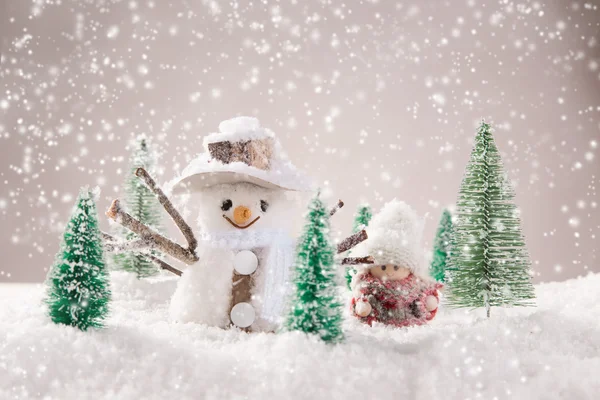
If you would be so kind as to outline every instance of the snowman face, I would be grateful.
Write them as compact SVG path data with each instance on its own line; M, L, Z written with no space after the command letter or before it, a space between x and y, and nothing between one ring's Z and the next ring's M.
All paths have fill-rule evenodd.
M213 186L204 190L199 199L200 212L198 221L202 230L209 231L249 231L267 228L286 228L286 218L282 218L282 214L285 209L286 201L284 191L263 188L249 183L237 183L235 184L225 184Z
M392 280L390 281L402 280L410 275L410 270L407 268L402 266L390 264L380 265L374 266L369 269L372 275L377 278L383 280Z

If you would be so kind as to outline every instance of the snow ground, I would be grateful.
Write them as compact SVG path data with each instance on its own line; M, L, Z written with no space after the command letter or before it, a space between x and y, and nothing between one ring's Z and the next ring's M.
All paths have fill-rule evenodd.
M200 399L248 398L253 399L504 399L593 399L600 390L600 274L565 282L537 285L538 308L505 310L492 308L492 319L486 320L480 311L474 312L440 310L436 319L430 326L405 329L369 328L350 321L346 321L347 341L342 345L330 346L299 334L250 334L189 324L172 324L167 321L168 301L175 287L176 277L138 281L124 273L114 273L112 314L104 330L84 332L50 323L41 305L43 286L0 284L0 399L159 399L163 398Z

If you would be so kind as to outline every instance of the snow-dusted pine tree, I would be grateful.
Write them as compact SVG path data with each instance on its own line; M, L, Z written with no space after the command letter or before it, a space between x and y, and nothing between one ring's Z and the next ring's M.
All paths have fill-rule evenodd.
M284 329L292 331L296 330L317 335L325 342L340 342L343 338L342 325L342 309L336 293L336 266L334 262L334 248L330 240L329 212L317 195L311 202L304 231L298 246L294 268L294 283L295 289L290 302L290 309Z
M370 206L365 204L358 207L357 212L355 213L353 225L353 233L356 233L368 225L372 217L372 210ZM348 289L350 289L351 280L356 273L356 267L350 266L345 269L345 278Z
M474 148L461 185L453 229L451 251L447 270L449 291L447 297L447 303L453 307L485 307L489 318L491 306L532 306L535 295L530 276L530 262L520 225L519 213L513 202L514 195L502 165L501 158L493 138L491 126L482 121L476 136Z
M365 204L358 207L356 214L355 212L353 227L353 234L359 231L369 224L372 217L372 210L370 206Z
M156 158L148 139L143 135L139 135L131 145L133 149L128 172L126 176L124 200L127 210L133 217L156 230L161 231L161 206L154 194L144 184L141 179L135 177L135 172L139 167L151 172L155 165ZM134 252L116 254L113 256L114 268L135 273L138 278L156 275L160 269L144 255ZM119 234L129 241L137 236L131 231L119 226Z
M110 299L110 294L107 271L105 265L102 240L98 226L97 213L93 195L88 188L83 188L80 192L77 203L70 220L66 227L60 251L57 255L56 260L49 272L47 281L48 289L46 302L49 308L49 315L54 322L73 326L86 331L89 327L100 327L108 312L108 306Z
M434 242L433 251L433 256L430 268L430 274L436 281L443 282L445 281L448 254L451 242L452 220L452 216L448 209L444 209L439 223L438 228Z

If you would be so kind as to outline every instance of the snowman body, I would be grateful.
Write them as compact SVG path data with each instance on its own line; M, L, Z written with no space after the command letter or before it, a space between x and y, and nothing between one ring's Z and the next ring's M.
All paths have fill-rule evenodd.
M189 267L183 274L171 302L170 313L173 320L180 322L194 322L224 328L233 325L252 331L274 331L277 327L283 314L289 284L294 248L293 234L295 221L289 215L299 215L292 209L298 204L290 194L279 190L267 189L248 183L219 184L207 188L188 201L197 205L200 211L198 219L199 241L198 250L199 262Z
M201 246L198 252L200 261L186 269L180 279L170 305L170 315L172 320L184 323L190 322L201 323L211 326L223 327L227 326L229 321L228 312L232 276L233 272L233 252L227 249L209 248Z

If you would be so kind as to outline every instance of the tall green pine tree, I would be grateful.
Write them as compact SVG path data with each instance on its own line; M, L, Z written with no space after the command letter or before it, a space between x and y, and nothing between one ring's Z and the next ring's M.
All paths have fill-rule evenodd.
M325 342L338 342L343 339L342 324L342 310L341 305L337 298L336 285L336 266L334 262L334 248L330 240L329 212L317 195L310 204L305 227L298 247L294 266L295 270L294 282L295 290L291 300L291 308L284 328L291 331L300 331L310 334L318 335Z
M139 168L143 168L151 172L155 164L155 158L148 140L145 136L141 135L135 141L133 145L133 152L130 161L130 173L127 174L125 185L125 194L124 199L128 212L135 218L143 223L160 231L161 226L161 206L154 194L148 189L140 179L135 176L135 171ZM135 252L129 252L113 255L114 269L122 270L135 273L138 278L146 277L156 275L159 271L155 264L143 255ZM130 240L137 237L133 232L119 226L119 232L125 239Z
M104 260L102 240L98 226L97 212L92 193L87 188L83 188L80 192L77 203L70 220L66 227L60 251L57 255L56 260L49 272L47 281L48 289L46 302L49 308L50 318L56 323L74 326L84 331L91 327L101 327L104 319L107 315L110 298L108 275Z
M443 282L445 281L447 262L451 241L452 223L452 217L450 211L444 208L439 224L434 243L432 261L430 267L430 274L436 281Z
M365 204L359 207L354 217L353 228L353 233L360 231L364 227L368 225L372 217L372 210L370 206ZM356 273L356 268L351 266L350 266L345 269L345 277L347 288L350 289L351 280Z
M520 225L519 213L513 202L514 195L502 165L501 158L493 138L490 125L482 121L477 133L474 148L461 185L453 229L450 258L447 303L453 307L485 307L488 318L491 306L532 306L535 295L530 276L530 262Z

